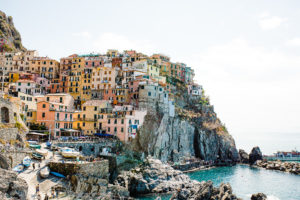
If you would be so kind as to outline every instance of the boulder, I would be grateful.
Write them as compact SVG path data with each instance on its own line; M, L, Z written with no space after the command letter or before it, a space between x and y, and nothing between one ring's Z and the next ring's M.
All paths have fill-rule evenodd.
M193 187L199 184L199 182L191 180L187 175L180 171L174 170L171 166L167 164L163 164L160 160L158 160L148 157L144 163L140 166L130 171L125 171L120 174L117 178L115 184L120 186L125 187L129 190L131 196L135 196L140 194L157 193L163 193L176 191L177 189Z
M227 184L222 183L219 188L213 187L213 183L210 181L206 182L201 182L201 184L196 187L192 188L179 190L175 193L174 193L170 199L171 200L178 200L193 199L210 200L214 199L227 200L238 200L238 199L232 192L231 186L227 183Z
M267 198L267 196L265 194L261 193L256 193L258 194L254 194L251 196L251 200L266 200Z
M239 153L240 161L241 163L248 164L249 162L249 156L243 149L239 149Z
M252 166L257 160L261 160L263 159L262 154L259 147L254 147L251 151L250 155L249 156L249 162Z
M16 173L4 169L0 169L0 192L2 196L5 195L7 199L26 199L28 188L26 181L20 178L18 178Z

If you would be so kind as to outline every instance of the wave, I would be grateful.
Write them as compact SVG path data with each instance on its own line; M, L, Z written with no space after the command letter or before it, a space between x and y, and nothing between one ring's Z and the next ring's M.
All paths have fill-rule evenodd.
M267 200L281 200L279 198L273 195L268 195L267 198Z

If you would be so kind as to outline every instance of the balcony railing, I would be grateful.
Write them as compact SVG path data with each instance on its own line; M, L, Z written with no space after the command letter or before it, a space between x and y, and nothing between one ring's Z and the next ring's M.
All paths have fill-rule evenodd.
M74 118L74 121L84 121L95 122L99 119L93 118Z

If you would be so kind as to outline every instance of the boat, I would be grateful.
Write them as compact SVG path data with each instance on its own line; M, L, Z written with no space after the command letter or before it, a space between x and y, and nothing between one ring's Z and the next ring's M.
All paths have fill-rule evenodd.
M51 144L52 146L51 142L48 141L46 144L47 148L51 149Z
M29 167L31 163L31 158L28 156L26 156L23 160L23 162L22 162L25 167Z
M33 158L38 160L42 160L44 157L44 156L38 153L34 152L33 151L32 156Z
M16 166L13 168L13 171L20 173L21 172L24 170L24 165L22 164L20 164Z
M57 172L50 171L52 172L49 173L57 177L61 178L65 178L65 176Z
M48 168L47 166L43 168L39 171L40 177L45 178L47 178L49 176L50 172L49 166Z
M41 148L41 145L37 144L29 144L29 146L30 148L39 149Z
M80 154L81 153L73 149L69 148L63 148L62 150L61 148L61 153L63 157L67 158L71 158L78 157Z
M47 150L41 149L36 149L36 152L41 155L46 156L47 156L48 152Z

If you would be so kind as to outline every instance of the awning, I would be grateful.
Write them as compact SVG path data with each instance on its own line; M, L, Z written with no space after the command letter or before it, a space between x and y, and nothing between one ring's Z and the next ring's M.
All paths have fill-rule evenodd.
M34 132L30 132L25 135L33 135L44 136L48 136L48 135L40 133Z
M99 133L95 133L94 136L107 137L111 137L114 135L109 134Z
M79 130L71 129L61 129L61 131L68 132L81 132Z

